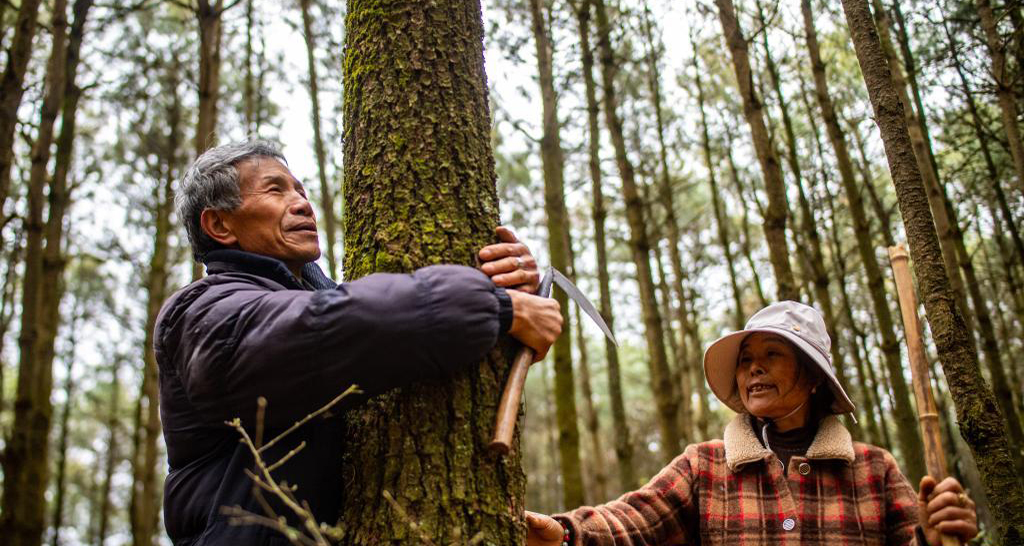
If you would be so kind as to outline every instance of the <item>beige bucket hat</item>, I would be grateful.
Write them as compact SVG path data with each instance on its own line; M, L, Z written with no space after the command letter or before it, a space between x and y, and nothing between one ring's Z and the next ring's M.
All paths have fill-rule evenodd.
M743 330L723 336L708 347L704 355L704 369L706 378L711 389L720 400L733 410L741 413L745 411L735 385L735 373L740 347L745 338L755 332L764 332L778 335L788 340L801 350L818 366L834 396L834 402L831 408L834 413L852 413L855 407L835 376L830 350L831 341L821 314L815 308L793 301L783 301L768 306L751 317Z

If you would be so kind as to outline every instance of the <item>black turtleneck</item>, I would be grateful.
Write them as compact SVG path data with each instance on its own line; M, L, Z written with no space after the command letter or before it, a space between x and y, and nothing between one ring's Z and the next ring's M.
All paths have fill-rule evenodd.
M759 441L773 452L783 464L783 471L787 472L789 460L794 456L804 456L812 443L818 430L818 421L814 420L806 426L793 429L780 433L773 424L764 429L765 422L754 417L751 421L752 427ZM767 433L767 445L765 437L763 433Z

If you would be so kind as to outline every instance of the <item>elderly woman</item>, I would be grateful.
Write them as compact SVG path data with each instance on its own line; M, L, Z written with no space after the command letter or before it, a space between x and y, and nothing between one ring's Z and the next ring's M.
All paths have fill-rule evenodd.
M705 352L704 367L709 386L721 401L739 413L725 428L724 439L691 445L646 485L604 505L581 508L552 517L527 512L528 545L673 545L685 543L724 544L772 543L777 544L910 544L940 546L940 532L968 541L978 533L974 505L954 478L937 483L930 477L923 478L917 495L888 451L853 440L836 415L854 411L854 406L833 373L829 348L831 342L820 314L811 307L790 301L770 305L753 316L744 329L717 340Z

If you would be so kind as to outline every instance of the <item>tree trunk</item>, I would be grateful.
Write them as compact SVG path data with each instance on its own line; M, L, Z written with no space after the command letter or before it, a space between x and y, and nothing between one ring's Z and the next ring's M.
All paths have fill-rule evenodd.
M1015 470L996 400L981 376L976 353L972 352L965 322L957 307L942 264L939 246L920 174L917 169L901 103L892 82L889 66L885 59L866 0L843 0L843 7L883 141L907 234L919 288L942 365L956 406L961 432L971 447L982 475L997 523L997 533L1005 544L1024 544L1024 523L1020 516L1024 511L1024 490L1019 479L1021 472Z
M1013 90L1013 79L1009 73L1002 39L998 31L997 25L990 0L977 0L977 9L981 25L985 35L991 62L991 74L995 84L997 96L1005 132L1010 153L1018 180L1018 190L1024 193L1024 144L1018 123L1018 112Z
M52 416L51 390L53 377L52 354L55 334L47 328L48 309L43 305L49 298L47 291L59 291L59 286L44 284L44 276L48 273L43 245L59 247L63 240L46 241L45 224L43 219L44 197L55 120L62 104L65 91L67 40L67 0L57 0L53 6L52 35L52 50L47 64L45 90L37 137L32 149L28 188L28 211L26 215L26 245L19 352L19 368L13 427L2 458L3 473L5 477L0 518L0 535L6 538L11 546L39 545L46 525L45 494L49 479L49 434ZM50 210L51 215L64 212Z
M753 257L748 204L745 194L746 190L738 171L732 153L733 142L727 126L728 140L726 144L726 156L733 185L740 203L742 238L741 252L745 258L752 275L752 283L762 308L770 304L765 294L761 284L756 262Z
M737 276L734 256L731 249L728 228L728 224L719 190L716 173L718 168L712 156L710 136L705 108L705 99L700 67L698 63L697 44L692 42L694 52L693 61L698 102L701 124L701 144L706 166L708 170L708 179L719 244L722 248L729 273L733 299L733 329L742 330L745 324L745 314L743 310L742 295Z
M143 374L137 420L139 438L132 458L133 482L130 503L130 522L134 546L154 545L159 527L161 499L158 469L159 447L162 435L158 403L159 398L158 371L152 337L159 311L167 295L169 268L170 238L173 228L169 218L174 205L173 184L180 174L178 151L181 147L181 122L183 114L177 92L179 73L177 64L166 67L166 83L162 93L170 98L166 113L168 130L165 148L159 155L165 161L162 165L162 183L153 189L155 206L153 211L154 239L146 280L147 308L143 354Z
M74 360L74 339L71 340L66 363L66 375L64 387L65 401L61 411L57 449L56 475L54 481L54 491L51 546L60 546L60 532L64 522L64 509L66 493L67 455L70 416L75 394L72 377Z
M602 175L600 165L600 148L599 107L593 73L594 69L593 52L590 41L591 0L581 0L576 8L588 114L588 165L592 190L592 212L595 234L595 245L601 314L610 329L613 324L605 229L606 214L602 186ZM617 347L610 339L604 338L605 349L615 449L618 466L621 491L630 491L638 485L633 464L633 447L623 399Z
M771 54L767 34L767 22L764 17L760 0L757 5L759 23L765 29L762 34L766 65L771 79L771 85L778 101L788 146L787 160L798 192L798 199L801 215L801 226L804 236L800 246L808 264L814 298L821 307L829 338L835 341L829 346L836 375L844 390L852 391L846 375L844 358L839 346L836 325L837 321L829 290L830 280L825 265L817 223L812 211L804 187L801 165L798 158L797 141L787 101L782 92L781 76ZM864 438L864 433L856 418L846 421L855 438Z
M211 4L211 0L197 0L194 12L198 22L200 55L198 86L198 114L194 141L195 157L199 157L205 151L217 143L217 127L219 90L221 59L221 29L224 0L212 0L216 3ZM200 262L193 262L192 279L196 280L202 277L204 268Z
M869 227L862 198L857 188L847 145L829 93L824 66L821 57L814 25L807 15L811 13L810 0L802 0L802 8L805 14L805 34L815 82L817 100L826 128L829 140L835 153L841 180L847 197L847 203L853 223L859 254L865 269L869 291L881 340L881 347L889 373L900 449L904 457L908 478L915 484L925 472L921 441L906 382L903 376L899 345L894 333L894 326L881 272L870 237Z
M971 118L971 125L974 131L985 164L989 182L992 188L998 204L999 214L1011 235L1017 263L1024 265L1024 241L1021 236L1019 227L1010 208L1008 200L1002 186L998 170L989 147L989 138L984 128L985 124L981 117L978 107L964 71L959 52L959 47L954 34L950 29L947 19L943 19L943 26L949 45L950 58L957 73L960 84Z
M874 180L871 175L870 164L867 155L863 136L857 123L847 120L847 124L858 152L860 161L856 164L876 217L879 222L879 231L880 239L888 246L895 246L894 235L895 231L892 226L890 210L881 199L876 190Z
M257 134L255 121L257 102L253 61L254 52L253 43L253 29L255 25L254 0L246 0L245 9L245 49L244 72L244 83L243 94L245 131L247 136L253 136ZM318 110L314 109L314 114L318 116ZM319 124L318 117L313 119ZM306 2L301 2L304 8ZM305 22L305 10L304 12L304 24Z
M529 0L539 76L538 80L542 99L542 120L543 134L540 147L543 168L545 212L547 220L549 258L553 267L561 271L569 271L569 231L564 192L564 158L561 143L552 59L554 53L541 0ZM567 326L555 343L553 349L555 376L555 403L558 414L560 460L563 482L563 501L566 507L585 505L579 445L580 439L578 424L572 357L572 330ZM553 296L560 305L564 324L570 324L568 295L562 290L553 290Z
M924 116L923 104L917 103L919 111L915 114L914 106L907 91L908 82L903 70L890 33L891 20L880 0L873 0L875 20L883 50L888 60L893 79L893 83L902 103L918 167L924 181L939 239L945 268L956 298L972 334L970 338L973 344L973 333L974 329L973 316L967 302L965 286L960 272L955 240L956 219L949 214L945 206L945 196L931 150L931 145ZM908 57L907 63L911 70L907 72L913 76L912 61ZM909 53L909 46L905 51Z
M408 271L437 262L472 265L479 248L492 241L499 212L490 142L491 128L483 63L481 6L477 0L440 0L432 3L348 1L344 66L345 270L351 280L378 271ZM407 544L425 536L437 544L462 543L480 532L488 543L517 545L524 541L523 501L525 484L518 441L506 458L495 457L487 448L494 426L497 404L510 368L496 348L481 365L442 382L417 384L377 397L347 414L349 451L341 471L346 479L341 524L345 530L344 544ZM416 531L383 498L387 490L417 525Z
M678 405L667 360L661 314L658 309L649 257L650 253L650 243L646 233L646 222L642 202L635 178L634 168L627 154L621 120L619 116L615 87L616 63L610 37L611 30L604 0L593 0L595 6L602 80L604 92L603 99L606 123L610 133L622 184L622 189L630 235L630 247L636 268L651 373L650 386L655 402L662 441L661 445L663 462L668 462L680 452L680 438L677 422Z
M111 368L111 388L107 419L107 448L104 459L103 479L100 486L100 506L98 512L97 536L94 544L103 545L109 532L110 518L112 509L110 496L115 468L118 461L118 440L120 389L119 372L122 361L118 355L113 361Z
M778 158L765 124L763 106L755 89L750 65L747 42L742 33L732 0L715 0L726 41L732 57L734 69L744 107L744 113L750 128L754 145L763 174L768 203L764 221L765 237L777 284L777 296L779 301L800 299L798 286L789 261L789 251L786 239L787 205L785 186Z
M318 77L315 55L316 45L312 27L312 16L310 12L312 0L299 0L302 14L303 30L307 54L307 62L309 82L308 87L311 101L314 147L317 163L321 197L321 207L323 215L323 222L326 239L326 256L330 275L332 279L338 278L337 263L335 249L337 238L337 232L334 202L334 192L327 180L326 165L326 152L322 136L319 100Z
M608 476L606 472L604 450L598 414L594 405L591 384L591 378L586 340L583 336L582 315L579 307L575 305L575 314L577 347L579 354L579 377L583 406L584 423L587 429L593 451L588 461L591 467L592 485L588 496L595 502L603 502L609 499L607 489Z
M18 9L15 25L15 32L8 48L8 53L4 70L0 80L0 212L5 205L11 189L11 171L14 155L15 134L18 121L17 113L24 93L24 81L28 64L32 54L32 44L37 28L37 17L41 0L23 0Z

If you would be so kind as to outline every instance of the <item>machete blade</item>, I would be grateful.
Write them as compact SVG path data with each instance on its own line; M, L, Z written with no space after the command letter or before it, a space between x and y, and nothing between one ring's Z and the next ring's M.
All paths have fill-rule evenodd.
M582 292L562 273L553 267L548 269L555 284L565 291L570 298L579 305L582 310L591 318L608 338L617 346L617 342L611 330L605 322L598 311Z

